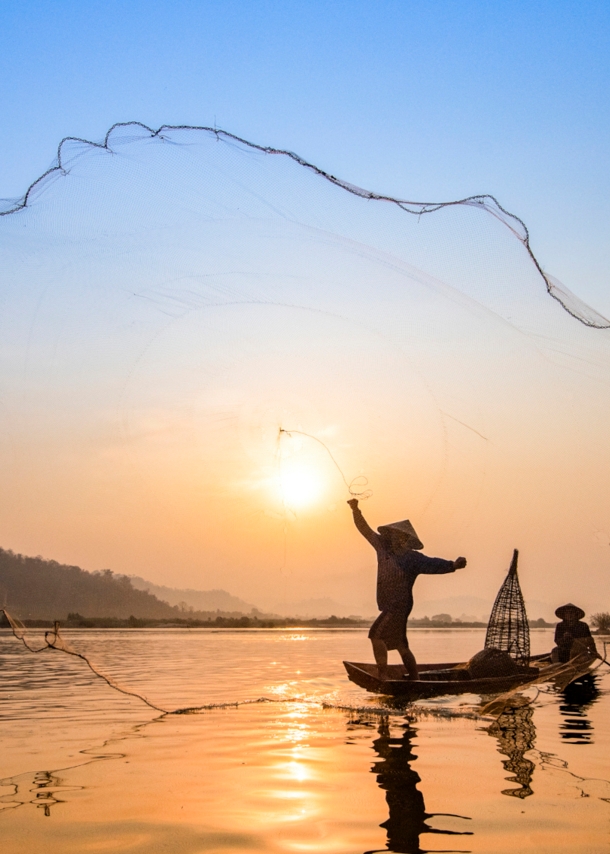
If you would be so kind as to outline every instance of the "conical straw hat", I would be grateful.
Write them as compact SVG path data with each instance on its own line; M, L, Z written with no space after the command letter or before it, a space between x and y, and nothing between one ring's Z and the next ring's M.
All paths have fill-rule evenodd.
M423 544L420 540L409 520L404 520L377 527L380 534L381 534L385 531L396 530L408 536L408 544L409 548L419 550L424 548Z
M575 613L577 620L581 620L585 615L585 613L581 608L571 603L569 603L556 609L555 614L560 620L564 620L569 612Z

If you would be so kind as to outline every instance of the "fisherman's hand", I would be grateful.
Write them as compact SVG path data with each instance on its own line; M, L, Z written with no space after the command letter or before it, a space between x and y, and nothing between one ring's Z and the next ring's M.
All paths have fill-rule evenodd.
M347 501L347 502L353 511L354 510L358 508L358 499L354 498L351 499Z
M460 569L466 567L467 563L466 559L463 557L459 557L453 562L454 568L455 570Z

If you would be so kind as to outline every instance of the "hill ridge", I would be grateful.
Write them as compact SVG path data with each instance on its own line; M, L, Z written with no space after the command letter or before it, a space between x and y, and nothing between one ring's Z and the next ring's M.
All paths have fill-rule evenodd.
M46 620L65 619L69 613L87 617L127 619L133 617L142 619L170 619L184 616L184 610L158 598L150 592L135 588L128 576L116 574L109 569L87 571L78 566L67 565L38 556L30 557L0 548L0 607L4 607L20 619L39 619ZM206 611L189 609L189 616L198 619L208 619L212 613L215 617L220 609ZM227 616L242 615L241 611L227 612Z

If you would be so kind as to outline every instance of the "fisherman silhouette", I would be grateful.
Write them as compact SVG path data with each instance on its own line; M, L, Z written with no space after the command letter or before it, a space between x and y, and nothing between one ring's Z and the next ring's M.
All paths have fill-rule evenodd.
M588 625L582 620L586 613L572 602L558 608L554 613L560 620L555 629L555 639L556 647L552 650L551 657L554 662L567 663L574 655L587 654L597 657L597 650Z
M413 586L418 574L447 574L466 566L466 558L460 557L453 561L428 557L418 552L423 546L410 522L406 520L378 527L378 534L368 525L359 508L357 499L352 499L347 502L352 509L355 526L376 550L378 558L377 589L377 604L381 612L370 629L369 636L378 668L379 678L384 680L388 678L387 663L387 651L396 649L400 654L410 679L418 681L418 672L415 658L409 647L406 631L407 621L413 607Z
M448 831L434 828L427 824L428 819L441 815L462 818L468 817L426 812L423 794L417 788L420 778L417 772L411 768L411 762L417 759L412 748L412 740L417 732L408 724L404 725L404 732L398 737L392 737L388 717L382 717L378 729L379 736L373 743L374 750L381 759L372 766L371 771L377 775L377 785L386 792L386 799L389 810L389 818L379 826L387 831L387 850L401 854L427 854L420 846L420 834L427 833L447 835L472 835L471 831ZM365 854L376 854L372 850Z

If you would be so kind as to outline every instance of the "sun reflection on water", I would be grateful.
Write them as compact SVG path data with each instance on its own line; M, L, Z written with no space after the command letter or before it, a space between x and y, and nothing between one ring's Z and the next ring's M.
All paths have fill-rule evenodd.
M276 745L271 772L276 784L272 791L272 797L282 804L281 821L292 825L315 820L320 811L320 775L315 768L315 748L310 747L309 743L315 733L312 727L317 709L310 704L297 702L283 708L281 716L277 719L275 737ZM300 848L299 844L294 839L291 847ZM290 684L281 687L290 689Z
M419 852L437 850L493 852L534 851L530 833L538 836L556 815L558 799L568 804L554 854L577 850L583 826L591 839L590 851L606 850L609 782L602 763L607 719L601 715L605 694L581 687L577 696L549 693L548 704L535 708L530 704L507 712L487 731L468 719L442 717L440 713L469 711L461 700L428 701L416 709L384 708L380 698L360 698L356 708L331 676L308 679L310 666L297 680L294 648L283 647L285 658L277 655L276 668L268 668L257 692L277 701L210 710L197 715L169 716L144 725L121 742L122 753L101 751L104 761L46 776L28 774L0 791L4 854L22 854L23 848L6 846L5 838L35 834L33 849L55 854L80 854L84 850L130 851L147 854L167 828L167 851L176 854L187 851L292 852ZM266 638L253 666L266 663L279 648ZM505 823L506 810L497 800L506 801L523 823L518 829ZM81 716L86 691L73 687L74 713ZM15 719L22 706L15 709L14 749L24 721ZM593 738L600 755L582 757ZM552 754L531 749L535 736L544 749L556 748ZM42 817L48 814L53 823L43 836ZM75 845L66 847L63 832L74 833ZM587 778L581 768L584 759L593 766ZM534 714L540 720L538 737L533 727ZM93 810L102 813L98 831L91 829L99 817ZM35 821L24 811L37 808ZM196 844L191 845L190 833L198 834ZM83 816L91 820L81 832Z

